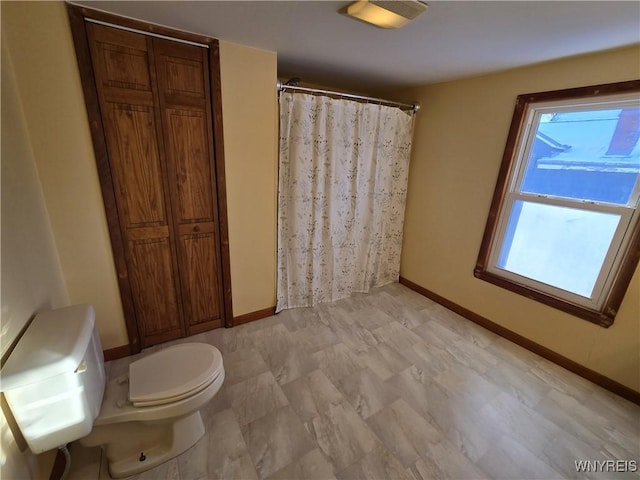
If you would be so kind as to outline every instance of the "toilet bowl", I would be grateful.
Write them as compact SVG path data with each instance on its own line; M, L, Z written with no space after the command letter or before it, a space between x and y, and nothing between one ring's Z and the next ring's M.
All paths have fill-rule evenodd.
M203 435L205 430L200 410L220 389L225 376L221 353L213 346L202 343L185 343L170 347L147 356L130 364L129 373L112 379L107 383L101 408L90 434L80 439L80 443L86 446L102 446L107 459L111 476L115 478L130 476L153 467L178 455L194 445Z

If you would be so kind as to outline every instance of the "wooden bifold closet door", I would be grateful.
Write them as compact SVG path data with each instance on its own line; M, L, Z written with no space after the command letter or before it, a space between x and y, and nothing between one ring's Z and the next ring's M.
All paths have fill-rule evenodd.
M108 156L108 160L138 332L143 347L218 327L223 323L223 294L218 211L208 56L206 48L87 22L86 29Z

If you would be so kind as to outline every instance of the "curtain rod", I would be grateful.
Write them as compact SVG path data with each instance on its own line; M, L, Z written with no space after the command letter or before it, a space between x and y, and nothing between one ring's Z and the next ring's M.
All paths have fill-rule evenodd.
M278 91L290 90L313 93L326 94L333 95L345 98L349 98L387 105L388 106L393 106L409 110L413 113L417 113L420 109L420 104L416 102L412 104L401 103L378 98L346 93L334 91L287 85L283 84L281 80L277 80L277 87Z

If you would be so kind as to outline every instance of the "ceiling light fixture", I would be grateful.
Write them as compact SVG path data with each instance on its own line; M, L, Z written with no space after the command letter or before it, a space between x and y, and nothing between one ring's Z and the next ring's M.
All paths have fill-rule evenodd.
M420 0L395 0L387 1L365 0L360 0L350 4L339 12L384 29L399 28L415 18L426 10L428 5Z

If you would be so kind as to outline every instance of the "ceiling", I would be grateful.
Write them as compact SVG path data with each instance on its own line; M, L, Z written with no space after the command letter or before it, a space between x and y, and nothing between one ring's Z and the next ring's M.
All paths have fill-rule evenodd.
M383 87L421 85L477 75L565 57L640 43L640 1L462 1L430 0L428 11L398 31L380 29L336 13L350 2L340 1L132 1L122 2L100 1L79 1L87 6L240 44L277 52L279 76L299 76L305 81L337 86Z

